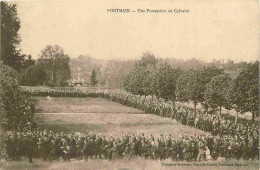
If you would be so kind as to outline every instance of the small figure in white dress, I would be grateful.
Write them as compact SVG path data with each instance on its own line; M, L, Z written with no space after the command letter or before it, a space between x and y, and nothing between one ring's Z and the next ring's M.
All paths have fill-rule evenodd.
M52 100L50 96L48 96L46 97L48 101L51 101Z
M209 146L206 146L205 151L206 156L206 160L210 160L211 158L210 151L208 147Z

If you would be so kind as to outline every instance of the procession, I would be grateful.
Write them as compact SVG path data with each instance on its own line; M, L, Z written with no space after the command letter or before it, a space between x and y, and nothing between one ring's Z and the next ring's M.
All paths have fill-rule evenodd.
M6 153L6 159L18 161L21 160L21 156L25 156L29 157L29 162L32 162L32 158L40 158L44 161L62 160L69 161L72 159L82 160L95 159L105 159L112 160L124 158L124 157L129 159L137 157L141 157L145 159L158 159L162 160L169 159L173 161L197 161L216 160L220 157L227 159L234 159L253 160L259 158L259 143L256 129L253 130L245 131L253 136L244 136L242 132L235 135L228 134L223 136L201 135L196 135L196 134L189 136L186 134L180 135L180 137L175 139L170 134L167 136L160 135L160 138L154 138L152 134L145 136L145 134L132 135L126 134L120 137L107 136L107 137L101 134L97 134L92 131L89 133L84 134L76 132L77 133L63 133L65 132L56 133L52 131L43 130L39 130L24 132L7 132L8 137L4 142Z
M253 125L239 123L235 124L230 121L225 119L219 115L211 114L205 111L198 110L197 117L190 108L176 107L162 100L158 100L147 97L141 97L136 95L128 94L124 92L89 92L85 93L81 92L47 91L23 91L28 96L33 96L37 95L51 97L63 97L67 96L76 97L103 97L125 105L143 110L147 113L152 113L156 115L173 119L184 125L199 129L203 131L211 133L210 135L192 135L182 134L177 138L173 138L170 133L166 136L160 135L160 138L153 137L153 134L146 135L142 133L137 135L133 134L126 134L123 136L106 136L101 134L97 134L92 131L83 134L78 132L73 133L48 131L37 128L33 131L7 132L7 138L4 143L6 150L6 160L19 160L21 156L28 156L32 162L32 158L41 158L49 161L62 159L65 161L72 159L106 159L111 160L120 159L125 157L130 159L136 157L141 157L147 159L156 159L163 160L168 158L174 161L188 161L217 160L219 156L228 159L234 159L253 160L259 158L259 129L258 125ZM34 105L30 104L32 111L34 110Z

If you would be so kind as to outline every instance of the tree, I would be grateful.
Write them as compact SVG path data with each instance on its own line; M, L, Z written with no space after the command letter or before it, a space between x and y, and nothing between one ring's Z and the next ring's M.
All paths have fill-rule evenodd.
M228 108L229 104L228 93L231 82L231 76L230 78L229 74L221 74L214 77L213 78L206 86L206 90L204 94L204 97L206 102L210 107L214 109L218 107L219 107L220 111L220 115L222 107Z
M176 97L176 93L175 95L176 90L176 86L178 77L181 75L182 71L180 68L173 68L169 65L166 63L163 64L162 63L156 71L155 76L155 95L166 100L171 100L175 105Z
M94 86L96 86L98 82L97 80L95 68L94 70L93 68L92 73L90 79L91 79L90 82L91 80L91 85Z
M126 78L124 85L125 89L129 92L138 95L144 95L144 86L145 84L144 82L146 75L147 77L149 72L148 72L145 67L140 67L136 66L129 72Z
M137 61L133 68L124 76L124 79L123 86L125 90L134 94L139 95L146 95L144 96L151 95L153 96L154 92L155 94L154 89L153 82L154 77L153 73L156 69L159 60L151 53L149 52L145 52L139 61Z
M196 107L199 101L199 96L198 94L200 86L198 77L199 73L198 70L192 69L192 68L182 73L179 77L177 81L176 88L177 86L176 92L177 100L181 102L188 102L192 101L194 105L194 110L196 115Z
M200 70L191 70L189 75L188 78L187 88L188 96L189 101L192 101L194 105L194 109L195 115L197 114L196 111L197 104L201 101L203 97L202 92L204 90L202 84L201 85L200 72L201 74Z
M152 97L153 98L156 92L156 88L155 84L156 80L155 74L155 70L151 71L147 71L147 72L144 78L143 83L143 87L144 95L146 96L151 95Z
M224 74L224 70L222 69L220 69L214 66L207 66L209 67L204 67L200 69L199 69L197 73L198 73L196 78L198 79L197 82L199 87L198 90L198 99L201 104L207 107L207 103L203 101L205 101L204 95L206 88L206 86L213 78L214 77L221 74Z
M177 80L176 87L176 95L177 101L182 102L189 102L190 97L189 94L188 83L192 75L193 77L195 70L193 69L189 69L187 70L182 72L182 73Z
M47 45L45 49L41 51L41 54L40 59L41 59L48 65L50 72L50 78L52 82L54 82L54 78L55 70L54 72L55 66L55 61L56 59L64 56L64 52L62 48L60 46L56 45L55 46Z
M27 71L30 67L35 66L35 62L36 64L35 60L33 60L31 55L23 55L24 61L23 59L22 66L22 67L20 71L20 75L21 75L20 77L19 84L23 85L27 84L26 81L30 79L30 77L26 77L28 72Z
M2 1L1 4L1 59L3 62L3 64L7 65L13 68L19 72L22 67L23 56L20 55L19 47L20 43L19 28L20 30L20 21L17 15L17 6L14 4L10 4L6 2Z
M209 107L205 101L204 96L204 91L205 93L207 83L209 83L213 77L219 74L223 74L224 72L225 71L219 69L214 66L207 66L209 67L205 67L198 69L190 69L183 73L179 78L177 82L177 92L176 90L177 96L177 100L183 102L187 102L192 101L194 105L194 110L196 115L196 107L198 103L201 103L205 108Z
M236 105L234 104L235 94L234 90L235 88L235 81L233 80L231 80L228 91L227 92L226 97L227 95L227 100L228 100L226 104L228 106L225 106L227 110L236 109ZM236 111L235 124L237 124L238 115L238 111Z
M250 112L252 113L252 121L254 124L254 118L259 115L259 63L257 60L256 62L247 64L247 66L240 72L238 76L234 81L233 98L234 96L233 103L234 101L236 111L241 113Z
M155 57L155 55L150 52L147 52L143 53L143 54L140 60L136 63L136 67L144 67L146 68L150 66L151 67L155 68L155 67L159 60Z
M44 85L44 84L47 80L47 74L45 70L42 65L38 64L34 65L26 69L24 74L23 75L22 81L21 83L22 85L31 86Z
M206 85L212 80L212 78L220 74L224 74L224 70L222 69L220 69L214 66L206 66L208 67L203 67L197 70L196 71L194 76L189 80L192 80L188 83L192 92L191 97L190 99L194 102L195 105L199 103L201 103L206 110L209 108L208 104L205 100L204 94L206 89Z
M33 60L31 55L23 55L24 60L22 64L22 70L25 70L30 67L34 65L35 65L36 61L35 63L35 60Z
M70 59L69 56L64 54L64 50L59 46L57 45L53 45L55 46L48 45L45 49L41 51L41 55L39 61L38 59L38 63L42 65L45 69L48 76L49 84L55 85L58 86L66 84L66 83L71 77L71 73L70 69L69 64Z
M18 72L16 71L12 68L1 63L0 64L0 105L1 113L0 111L1 123L1 127L5 130L22 130L25 128L32 128L33 124L33 114L34 114L31 108L31 104L23 93L18 83Z
M130 92L130 88L129 85L131 77L131 72L130 71L126 73L123 77L123 83L122 84L124 89L128 92Z
M54 81L57 86L64 86L68 85L68 81L71 77L71 72L69 64L70 59L68 55L64 55L63 57L58 57L55 61L54 77Z

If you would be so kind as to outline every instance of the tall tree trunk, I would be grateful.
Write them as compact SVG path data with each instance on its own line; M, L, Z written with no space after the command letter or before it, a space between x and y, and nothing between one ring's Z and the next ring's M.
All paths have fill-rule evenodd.
M205 109L207 114L208 112L208 108L209 108L206 104Z
M219 114L221 115L222 107L221 105L220 108Z
M52 83L54 79L54 70L52 68L51 77Z
M252 124L254 124L255 112L252 112Z
M173 99L172 100L174 109L176 105L176 101Z
M52 61L52 71L51 75L52 73L51 78L53 84L54 81L54 61Z
M195 117L197 117L197 113L196 108L197 102L194 102L194 111Z

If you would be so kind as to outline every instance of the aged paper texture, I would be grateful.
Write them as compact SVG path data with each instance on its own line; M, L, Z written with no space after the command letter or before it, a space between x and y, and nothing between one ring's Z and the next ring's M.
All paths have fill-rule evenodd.
M30 0L1 2L1 116L1 146L0 169L163 169L223 169L228 170L259 169L259 67L260 45L260 18L259 1L255 0L104 0L89 1L80 0Z

